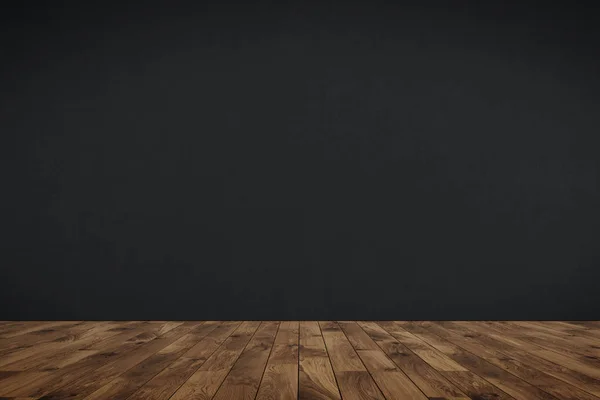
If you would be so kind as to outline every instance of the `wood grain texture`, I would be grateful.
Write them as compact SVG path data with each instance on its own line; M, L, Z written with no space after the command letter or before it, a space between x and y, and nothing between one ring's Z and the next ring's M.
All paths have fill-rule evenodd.
M211 399L216 393L242 352L257 330L260 324L259 322L252 322L248 321L241 324L231 336L227 338L196 372L176 391L174 395L170 398L174 400L191 399Z
M191 345L194 339L188 335L202 328L203 323L197 322L191 322L182 325L157 338L130 348L123 354L117 353L114 358L112 352L108 354L112 360L100 366L92 364L86 366L84 371L79 370L79 376L75 379L44 396L44 400L65 399L82 399L89 395L118 376L158 353L162 354L152 358L155 360L166 357L164 354L172 354L183 350L182 346ZM73 366L78 366L76 362Z
M443 399L462 400L473 399L600 400L600 322L595 321L223 321L2 321L0 325L0 400L62 400L67 399L108 400L259 399L348 400L375 399L422 400Z
M254 399L258 390L261 379L279 327L279 322L263 322L252 339L248 344L234 365L232 369L215 395L215 399L222 400L234 399L247 400Z
M453 344L451 340L431 334L429 335L415 333L415 337L432 346L450 358L457 364L463 366L463 371L469 371L486 380L507 394L518 399L523 398L527 398L549 400L557 400L556 397L535 386L486 360L485 356L479 357L480 352L470 352L458 346ZM453 380L456 376L449 374L448 379ZM482 397L485 393L479 393ZM442 372L443 374L452 370ZM471 387L471 393L474 393Z
M312 399L341 399L336 380L318 322L314 321L312 322L301 322L300 327L300 351L299 355L300 359L299 374L299 398L307 400Z
M183 349L184 353L175 361L170 363L172 359L182 352L181 348L170 355L168 350L160 352L122 374L85 398L90 400L95 399L112 398L110 399L139 398L145 396L150 399L157 399L168 398L206 359L218 346L222 342L232 333L237 325L220 324L209 322L203 325L201 330L196 332L196 338L201 338L199 342L187 350ZM205 352L198 352L199 347L203 348ZM175 345L169 350L176 350Z
M284 400L298 399L299 352L298 354L299 340L299 322L289 322L281 322L261 381L256 399L261 400L277 399Z
M385 399L373 378L366 368L355 349L339 325L333 322L325 322L321 326L326 347L328 351L343 400L344 399Z
M358 323L379 346L386 354L416 385L424 394L430 398L441 398L457 400L464 400L468 399L465 393L460 390L457 386L453 384L438 371L397 340L378 324L372 322Z

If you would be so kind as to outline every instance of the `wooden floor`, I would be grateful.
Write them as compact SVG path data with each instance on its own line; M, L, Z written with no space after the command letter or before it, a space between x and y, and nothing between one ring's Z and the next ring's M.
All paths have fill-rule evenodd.
M475 399L571 399L575 400L600 399L600 322L412 322L394 321L372 322L348 321L325 322L221 321L141 321L113 322L57 321L51 322L0 322L0 399L220 399Z

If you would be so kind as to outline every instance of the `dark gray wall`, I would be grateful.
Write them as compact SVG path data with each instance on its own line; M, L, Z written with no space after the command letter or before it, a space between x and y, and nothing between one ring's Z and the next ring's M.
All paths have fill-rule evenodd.
M328 6L214 4L154 8L70 6L14 6L3 13L5 61L1 67L2 199L1 319L599 319L600 203L597 138L600 128L597 11L575 1L551 8L496 6L402 6L367 1Z

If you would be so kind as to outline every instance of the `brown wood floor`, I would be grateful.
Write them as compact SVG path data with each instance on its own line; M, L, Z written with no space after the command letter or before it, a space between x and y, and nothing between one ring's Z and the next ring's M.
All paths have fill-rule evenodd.
M553 399L600 400L600 322L428 322L369 322L347 321L326 322L220 321L139 321L117 322L56 321L52 322L0 322L0 399L281 399L508 399Z

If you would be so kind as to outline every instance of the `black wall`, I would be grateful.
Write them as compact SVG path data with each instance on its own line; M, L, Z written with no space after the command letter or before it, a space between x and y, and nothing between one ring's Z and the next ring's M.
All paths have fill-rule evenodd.
M129 5L21 4L3 9L0 120L2 167L2 218L0 319L600 319L600 193L599 189L600 69L597 10L582 3L476 6L477 2L398 4L364 1L322 5L204 3L138 8Z

